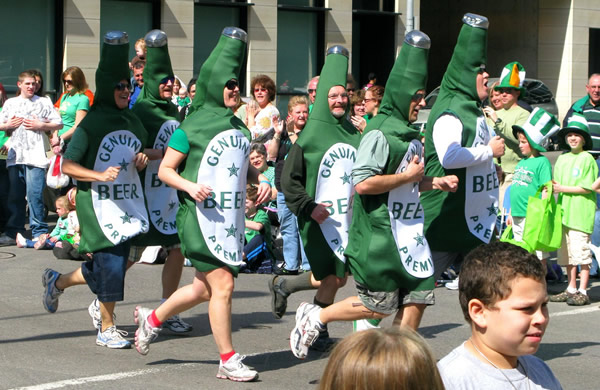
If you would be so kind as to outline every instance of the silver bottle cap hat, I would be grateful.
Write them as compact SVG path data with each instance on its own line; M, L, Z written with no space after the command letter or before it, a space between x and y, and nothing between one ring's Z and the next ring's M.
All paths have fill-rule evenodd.
M153 47L153 48L165 46L168 42L167 35L163 30L155 29L150 31L146 34L144 39L147 47Z
M487 18L487 17L471 13L466 13L463 17L463 23L464 23L473 27L480 28L487 30L489 26L489 22Z
M225 27L222 33L222 35L228 36L228 37L240 40L244 42L247 42L247 34L243 29L236 27Z
M339 54L343 55L347 58L349 58L349 50L344 47L340 45L336 45L327 49L326 55L335 54Z
M405 37L404 42L414 47L425 49L430 49L431 41L428 35L421 31L417 30L413 30L408 33Z
M128 35L126 32L122 31L109 31L105 34L104 39L104 43L112 45L118 45L125 44L129 42Z

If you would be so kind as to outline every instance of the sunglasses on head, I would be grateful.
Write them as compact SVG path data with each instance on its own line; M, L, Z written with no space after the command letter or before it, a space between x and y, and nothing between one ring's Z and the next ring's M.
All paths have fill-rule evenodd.
M130 93L131 91L131 84L127 83L124 83L120 82L116 84L115 87L116 90L121 91L128 90Z
M174 82L175 79L174 76L170 76L166 77L162 79L161 78L160 84L167 84L169 81Z
M235 90L235 88L239 86L238 81L235 79L231 79L226 82L225 87L229 90Z

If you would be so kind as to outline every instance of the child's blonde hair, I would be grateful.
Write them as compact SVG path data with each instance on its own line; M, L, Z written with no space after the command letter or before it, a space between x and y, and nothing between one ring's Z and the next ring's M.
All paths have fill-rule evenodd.
M444 386L436 365L436 361L430 349L423 338L413 331L406 329L389 328L385 329L373 329L354 333L340 342L332 352L320 382L319 390L343 390L358 389L381 390L443 390Z
M61 196L57 198L55 203L60 205L62 207L68 211L70 211L74 210L74 206L70 203L68 197L66 196Z

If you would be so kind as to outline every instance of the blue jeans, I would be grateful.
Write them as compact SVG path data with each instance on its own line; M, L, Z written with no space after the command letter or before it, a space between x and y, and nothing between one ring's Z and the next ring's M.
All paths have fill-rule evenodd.
M9 216L8 201L9 183L8 172L6 166L6 159L0 161L0 232L4 232Z
M32 231L32 236L35 238L44 233L48 233L48 227L44 217L44 209L43 194L46 183L46 173L45 169L22 164L19 164L8 167L9 182L9 190L8 201L9 217L6 227L6 234L14 239L17 233L25 233L26 203L24 195L26 195L29 208L29 224Z
M96 294L100 302L111 302L122 301L124 298L124 283L127 261L129 254L130 246L130 242L126 241L113 247L103 249L94 253L92 259L83 263L81 267L83 276L91 291Z
M597 209L595 213L595 218L593 231L591 237L591 243L596 246L600 246L600 210ZM593 255L592 258L592 263L590 267L590 276L598 274L599 267L598 262L600 259L596 259Z
M306 271L310 270L310 266L303 247L298 230L297 217L287 208L283 192L279 191L277 195L277 200L278 214L280 225L280 230L283 241L284 268L291 271L300 269L300 258L301 260L301 268Z

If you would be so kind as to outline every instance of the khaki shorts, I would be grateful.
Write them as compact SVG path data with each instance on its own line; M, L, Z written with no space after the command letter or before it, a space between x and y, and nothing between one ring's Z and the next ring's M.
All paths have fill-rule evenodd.
M563 235L561 245L561 247L558 252L558 264L562 266L570 265L574 266L581 265L587 265L592 263L591 251L589 247L590 241L590 234L568 228L563 225Z
M358 297L364 306L368 309L374 312L389 315L397 312L401 305L400 304L401 299L409 292L404 289L400 290L400 289L390 292L382 292L372 291L360 283L355 282L358 293Z

